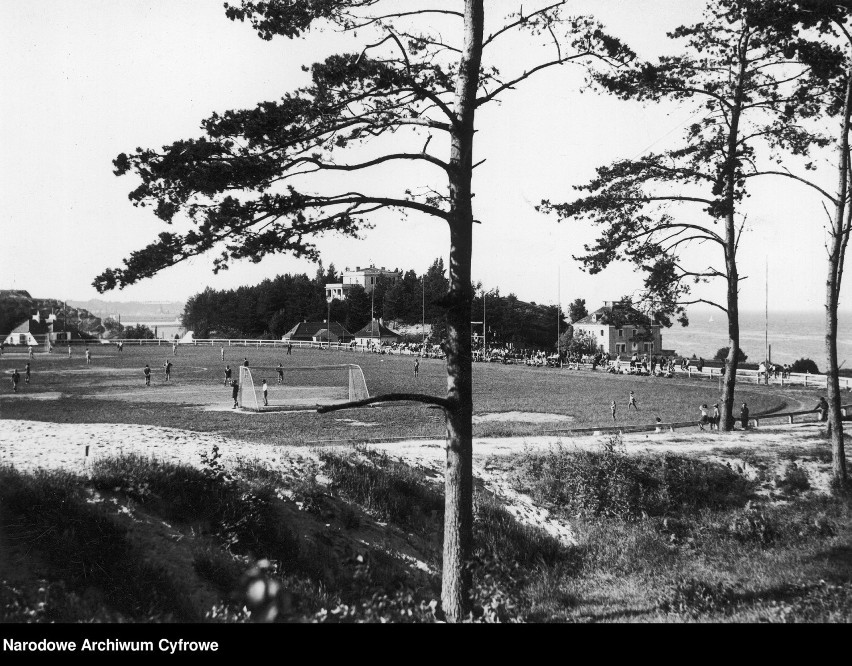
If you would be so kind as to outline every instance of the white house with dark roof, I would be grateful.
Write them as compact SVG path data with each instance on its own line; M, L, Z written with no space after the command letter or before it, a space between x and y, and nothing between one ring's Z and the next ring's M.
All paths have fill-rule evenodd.
M634 308L629 302L615 301L605 301L603 306L573 324L575 335L578 330L595 337L598 351L613 355L658 354L662 352L661 326L657 324L649 324L646 316Z
M341 283L327 283L325 287L326 298L332 297L338 299L345 299L353 286L358 285L362 286L368 294L372 292L379 277L384 276L391 286L402 278L402 272L387 269L383 266L379 268L374 266L364 267L356 266L354 271L346 267L341 275Z

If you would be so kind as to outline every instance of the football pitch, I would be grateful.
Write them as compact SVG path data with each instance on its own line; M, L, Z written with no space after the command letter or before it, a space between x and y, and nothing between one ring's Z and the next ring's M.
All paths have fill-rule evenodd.
M370 395L405 392L445 396L447 383L445 361L421 358L419 376L413 377L414 357L295 348L289 356L284 348L226 347L223 362L220 347L180 345L175 356L171 346L126 346L120 353L114 345L91 344L91 363L87 366L83 349L75 347L71 358L65 353L37 354L31 362L32 377L28 385L24 380L25 353L9 350L0 358L0 418L70 423L128 423L182 428L267 443L305 443L330 440L355 440L408 437L444 437L445 431L441 410L416 403L386 403L373 407L318 414L311 408L311 396L325 391L336 400L346 400L346 383L331 373L299 370L300 385L277 388L277 363L286 370L318 366L357 364L362 368ZM652 424L658 416L664 423L697 419L702 402L711 406L722 398L718 382L705 379L637 377L580 370L538 368L477 362L474 366L474 436L540 435L558 428L582 428L613 425L609 404L615 400L617 425ZM244 359L249 361L256 389L266 377L272 391L288 390L288 403L304 408L300 411L251 412L233 409L232 389L224 383L224 370L227 363L236 379ZM748 402L751 414L812 407L817 401L814 391L740 384L737 390L735 414L742 400ZM12 393L10 377L13 367L22 375L17 394ZM639 410L626 410L630 390L634 391ZM151 370L151 386L146 386L142 369L147 363ZM172 362L170 382L165 381L164 362Z

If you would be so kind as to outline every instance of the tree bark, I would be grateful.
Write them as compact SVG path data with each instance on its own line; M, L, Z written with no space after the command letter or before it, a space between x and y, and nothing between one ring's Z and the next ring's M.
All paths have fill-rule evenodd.
M737 238L735 219L735 197L738 162L737 155L739 127L744 95L745 79L748 62L747 57L749 36L747 31L739 46L739 54L740 64L731 115L727 144L727 158L724 166L725 242L725 254L727 285L728 355L725 361L725 372L720 419L723 431L733 431L735 419L733 412L739 349L738 284L739 280L736 260Z
M448 383L447 436L443 562L442 573L442 609L448 621L456 622L464 620L471 608L472 573L470 567L473 544L472 411L472 373L470 327L472 302L471 273L473 215L471 202L475 103L481 58L484 19L483 0L466 0L464 26L465 35L456 88L456 120L453 126L449 175L450 231L449 292L447 302L447 367Z
M852 109L852 72L847 77L843 117L841 127L841 136L838 145L838 193L829 241L828 264L828 272L826 286L826 300L825 343L827 366L828 429L832 447L832 471L834 484L843 487L846 483L847 475L842 421L840 411L840 394L837 343L837 314L846 244L848 240L849 218L849 206L847 200L849 192L849 145L850 113Z

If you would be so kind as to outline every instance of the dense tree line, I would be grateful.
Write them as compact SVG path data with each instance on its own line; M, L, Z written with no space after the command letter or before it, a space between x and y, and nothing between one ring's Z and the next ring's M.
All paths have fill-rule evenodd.
M280 275L256 285L227 290L207 289L187 300L182 319L183 326L194 332L196 337L252 337L279 338L301 321L324 321L329 317L353 333L367 324L373 315L386 321L409 325L424 322L432 327L434 341L442 341L446 330L443 298L449 288L443 258L437 258L422 276L408 269L395 284L383 276L378 278L372 295L359 285L352 287L346 299L333 301L329 306L325 297L325 284L339 283L342 279L332 263L326 271L321 265L312 279L306 274ZM540 305L522 302L513 294L501 296L498 288L484 294L488 344L552 349L556 343L557 310L555 305ZM480 289L473 305L476 321L482 321L483 297Z

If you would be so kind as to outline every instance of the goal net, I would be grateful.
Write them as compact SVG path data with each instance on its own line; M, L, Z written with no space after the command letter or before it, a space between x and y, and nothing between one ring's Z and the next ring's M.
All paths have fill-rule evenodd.
M276 366L247 367L240 366L239 379L238 402L239 408L257 411L265 411L295 408L312 408L316 406L355 401L370 398L361 366L352 364L299 367L283 367L280 374ZM262 393L264 379L267 387L266 396Z

